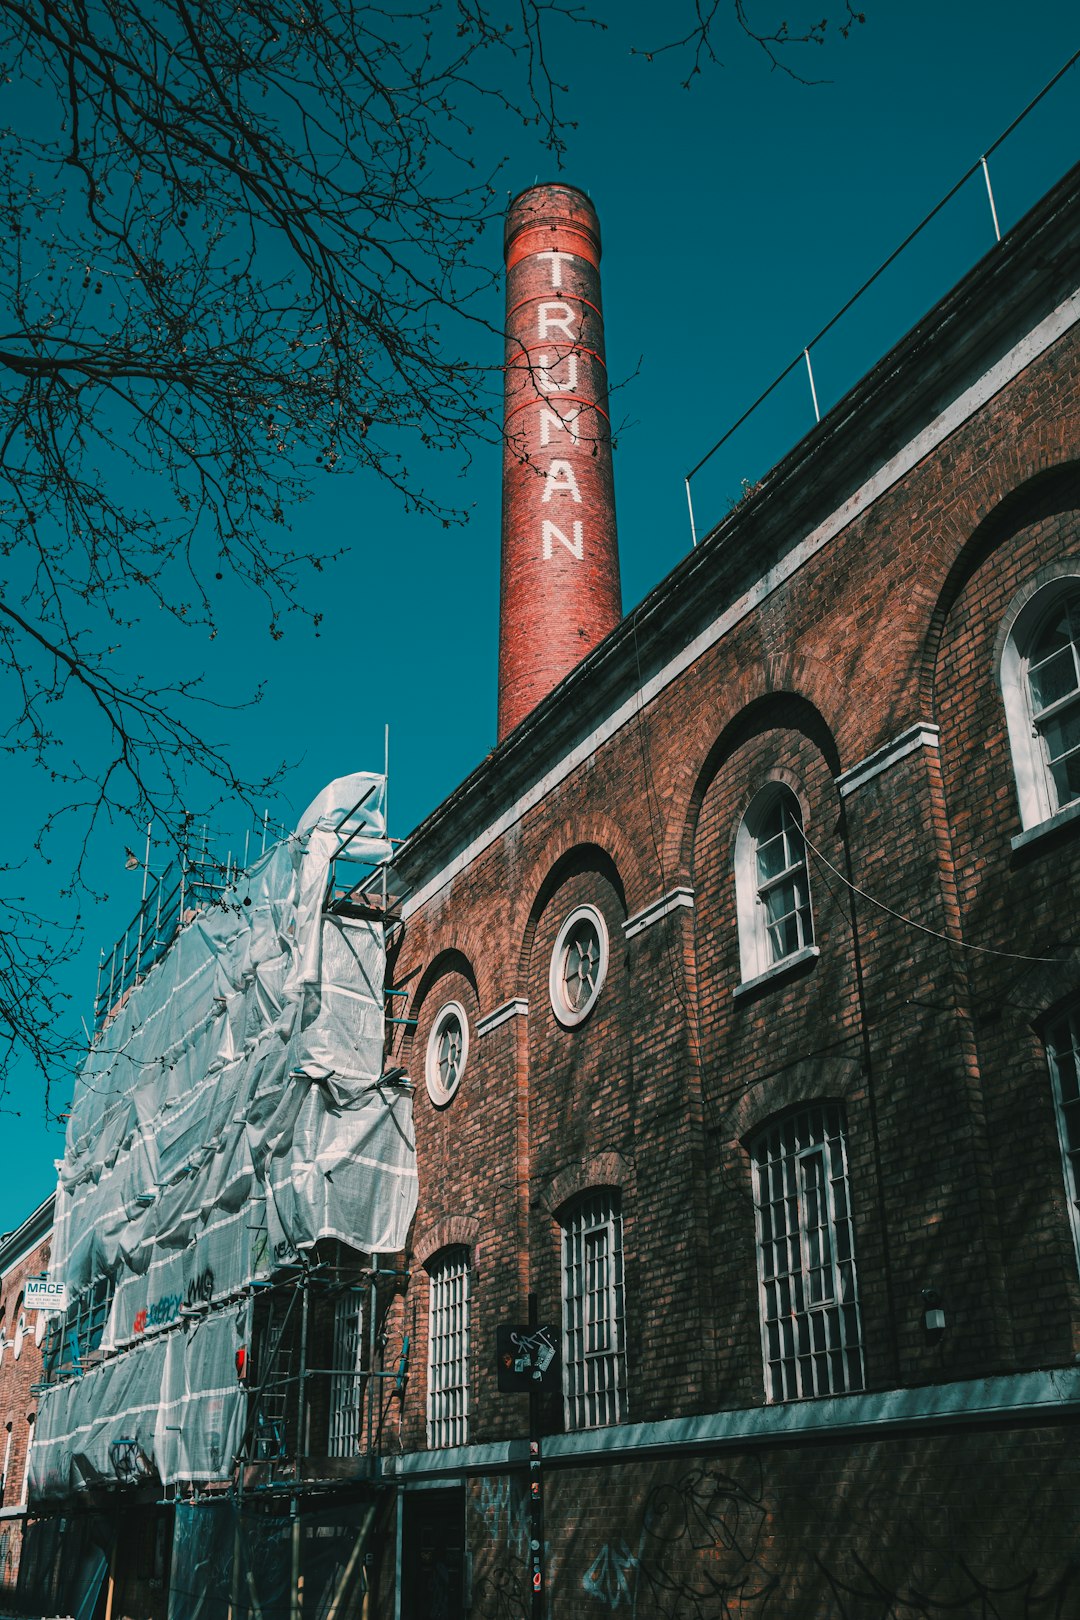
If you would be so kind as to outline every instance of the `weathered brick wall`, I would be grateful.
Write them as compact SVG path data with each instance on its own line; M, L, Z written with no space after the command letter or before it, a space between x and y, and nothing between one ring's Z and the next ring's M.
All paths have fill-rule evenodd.
M5 1344L0 1361L0 1466L7 1455L2 1505L6 1515L0 1519L0 1600L11 1597L15 1590L22 1536L22 1520L8 1515L9 1510L18 1510L24 1499L27 1456L38 1402L31 1387L41 1379L41 1349L35 1341L36 1312L26 1314L20 1354L17 1360L13 1348L26 1280L47 1270L51 1247L47 1236L3 1273L0 1297L0 1330Z
M755 1620L782 1614L817 1620L880 1620L881 1615L1008 1616L1017 1620L1051 1620L1080 1611L1080 1575L1075 1560L1080 1462L1066 1435L1049 1428L954 1433L921 1439L887 1438L629 1462L573 1471L547 1470L545 1495L549 1620L627 1613L641 1620L704 1620L731 1614ZM524 1620L530 1612L525 1573L529 1519L523 1474L479 1478L470 1488L466 1528L474 1568L472 1620Z

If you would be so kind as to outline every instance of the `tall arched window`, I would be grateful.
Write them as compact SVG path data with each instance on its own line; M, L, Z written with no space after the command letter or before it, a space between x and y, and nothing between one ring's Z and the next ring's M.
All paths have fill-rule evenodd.
M562 1230L563 1302L563 1373L565 1425L568 1431L621 1423L626 1416L625 1312L621 1199L616 1189L602 1189L581 1200L567 1213Z
M1068 1210L1077 1259L1080 1264L1080 1007L1074 1006L1045 1031L1045 1046L1052 1083Z
M801 955L813 946L814 936L801 808L794 792L782 783L770 783L756 794L744 818L736 840L735 865L742 980L752 980L777 965Z
M470 1265L468 1250L460 1245L444 1250L429 1262L428 1445L433 1448L464 1445L468 1442L469 1426Z
M843 1116L839 1103L811 1105L761 1128L748 1143L754 1177L763 1356L767 1400L774 1402L860 1390L864 1385L864 1366Z
M1017 614L1002 651L1001 682L1022 823L1025 828L1036 826L1080 801L1080 577L1071 574L1046 585L1029 597Z

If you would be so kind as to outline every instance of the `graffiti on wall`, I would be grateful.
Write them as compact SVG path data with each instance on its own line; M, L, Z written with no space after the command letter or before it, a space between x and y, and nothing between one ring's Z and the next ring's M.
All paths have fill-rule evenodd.
M670 1482L656 1484L646 1498L635 1536L611 1536L587 1561L579 1582L593 1612L609 1611L636 1620L764 1620L806 1602L819 1620L1046 1620L1080 1612L1080 1561L1055 1570L1027 1570L1003 1581L984 1579L951 1549L938 1516L906 1513L889 1493L853 1494L834 1542L805 1539L805 1530L821 1518L819 1504L802 1497L772 1498L765 1488L760 1461L741 1461L736 1470L698 1464ZM777 1535L787 1508L804 1537Z
M523 1480L505 1476L482 1478L478 1496L472 1498L473 1506L481 1521L484 1537L492 1548L503 1555L496 1563L491 1573L481 1573L474 1585L472 1614L479 1620L528 1620L530 1606L525 1596L527 1570L530 1552L530 1512L528 1494ZM558 1561L549 1538L545 1539L544 1558L547 1620L555 1620L554 1599Z

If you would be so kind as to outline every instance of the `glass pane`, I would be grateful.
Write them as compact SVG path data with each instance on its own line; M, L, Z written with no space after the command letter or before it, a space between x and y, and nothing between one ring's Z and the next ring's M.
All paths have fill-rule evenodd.
M757 859L759 882L764 883L785 871L790 864L787 843L782 834L765 841L759 841L757 847Z
M1077 683L1074 649L1069 645L1063 651L1056 653L1038 666L1033 663L1030 668L1030 676L1033 705L1036 713L1076 691Z
M1051 768L1058 807L1064 807L1080 797L1080 750L1053 764Z

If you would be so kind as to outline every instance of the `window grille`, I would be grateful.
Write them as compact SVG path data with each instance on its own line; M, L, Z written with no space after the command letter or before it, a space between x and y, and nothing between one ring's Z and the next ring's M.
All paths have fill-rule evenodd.
M428 1042L425 1064L425 1071L428 1093L437 1106L444 1106L456 1093L464 1073L469 1051L468 1018L464 1008L459 1002L449 1002L440 1009L432 1026Z
M1047 1033L1046 1050L1054 1093L1055 1107L1068 1205L1075 1249L1080 1265L1080 1078L1080 1008L1074 1010L1051 1026Z
M607 928L603 916L595 906L585 905L576 908L564 922L556 939L549 970L549 991L555 1016L565 1027L573 1027L582 1022L595 1004L606 978L609 950Z
M364 1386L363 1351L363 1296L349 1291L335 1301L333 1330L332 1371L330 1383L330 1413L329 1456L346 1457L357 1455L361 1446Z
M607 1192L593 1196L573 1210L563 1230L563 1364L565 1425L568 1430L598 1427L622 1421L626 1415L625 1341L622 1224L617 1193Z
M43 1361L47 1374L81 1372L84 1359L98 1350L103 1337L114 1294L114 1281L112 1277L100 1276L73 1296L64 1316L52 1315L47 1327L43 1351Z
M864 1364L842 1116L838 1104L813 1106L764 1128L751 1145L755 1185L762 1336L767 1398L775 1402L854 1391L864 1387Z
M468 1367L469 1357L469 1262L465 1248L455 1248L446 1252L430 1269L428 1385L428 1443L432 1448L467 1444L469 1413Z

